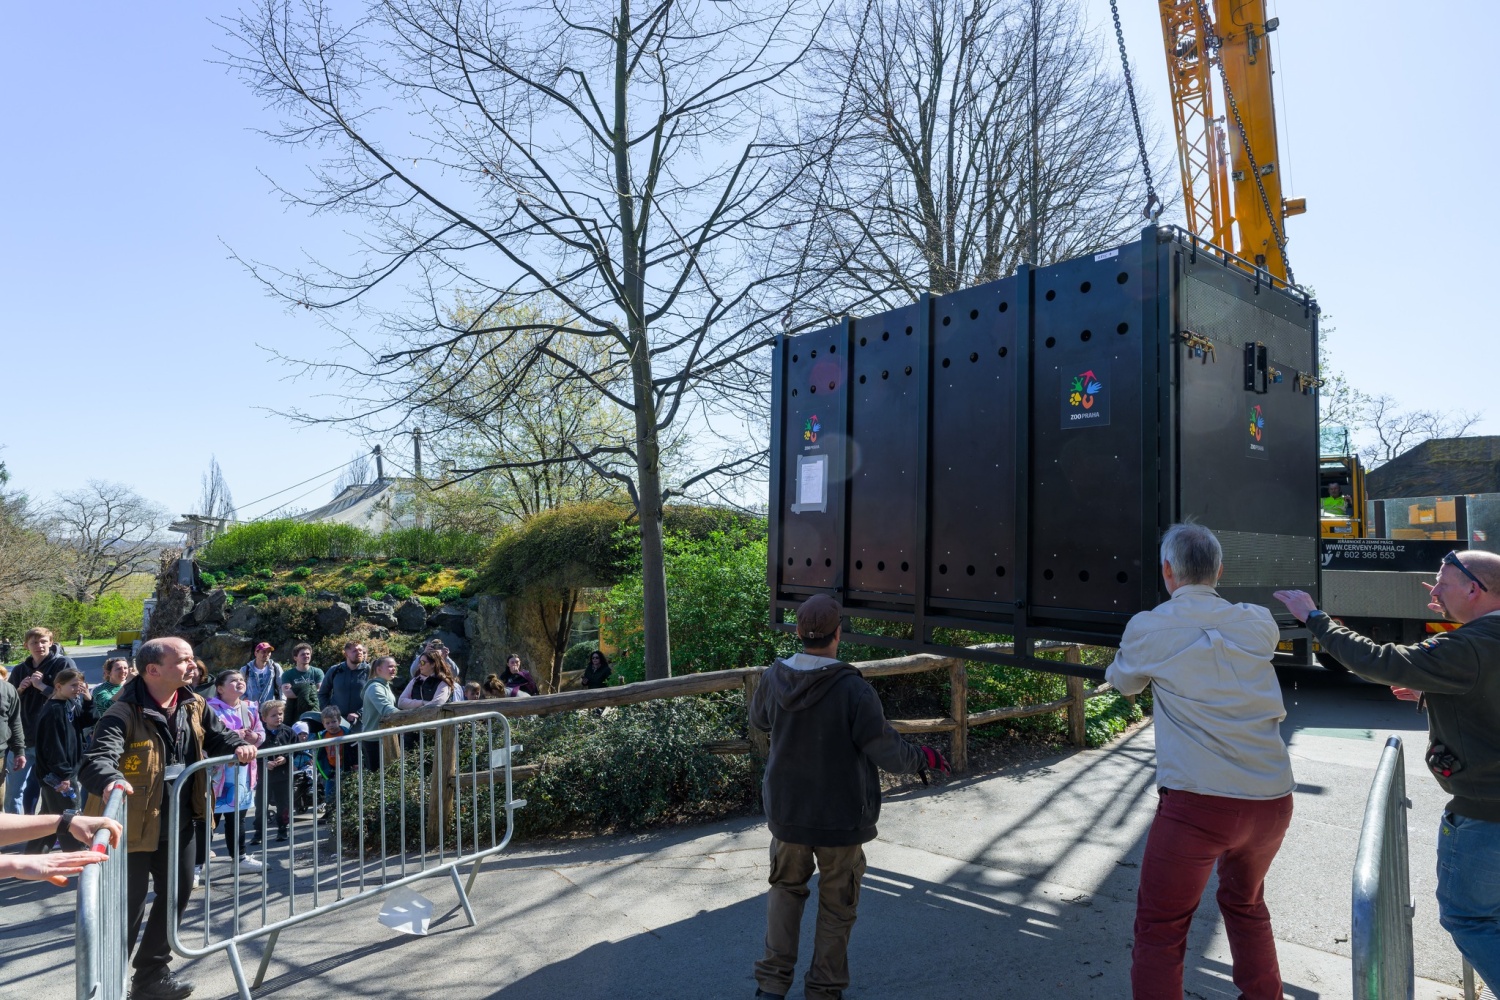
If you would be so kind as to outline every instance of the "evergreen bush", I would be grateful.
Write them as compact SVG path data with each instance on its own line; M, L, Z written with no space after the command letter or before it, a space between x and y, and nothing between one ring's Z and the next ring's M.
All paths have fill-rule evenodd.
M302 584L293 582L285 584L280 588L280 595L290 597L303 597L307 593L306 589Z
M455 586L449 586L441 589L437 596L440 602L445 603L456 601L460 599L462 595L462 589Z
M355 582L344 587L342 593L346 596L355 599L364 598L368 593L368 587L362 583Z
M404 600L411 597L413 592L411 588L403 584L396 583L389 586L385 592L388 598L399 600Z

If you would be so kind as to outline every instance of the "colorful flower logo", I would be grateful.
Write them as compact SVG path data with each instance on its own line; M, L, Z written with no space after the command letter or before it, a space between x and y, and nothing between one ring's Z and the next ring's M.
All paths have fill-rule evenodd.
M1257 442L1262 440L1265 424L1264 416L1260 405L1253 405L1250 411L1249 431L1252 438Z
M1086 410L1093 408L1096 396L1103 390L1103 385L1092 370L1088 370L1073 377L1069 393L1068 401L1071 406L1080 407Z
M815 443L817 439L818 434L821 430L821 425L817 415L813 415L805 420L803 438L810 443Z

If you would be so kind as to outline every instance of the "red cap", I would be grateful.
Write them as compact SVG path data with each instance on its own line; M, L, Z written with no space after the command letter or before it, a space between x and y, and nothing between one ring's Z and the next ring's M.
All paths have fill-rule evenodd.
M262 642L257 644L254 649L256 653L264 650L273 650L274 648L270 643Z

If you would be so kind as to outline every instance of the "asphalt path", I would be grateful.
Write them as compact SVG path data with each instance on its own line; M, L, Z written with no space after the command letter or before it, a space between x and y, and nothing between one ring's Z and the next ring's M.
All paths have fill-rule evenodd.
M847 1000L1061 996L1108 1000L1128 996L1129 949L1139 864L1154 805L1154 731L1147 723L1100 751L1072 751L932 788L907 785L888 795L877 840L867 846L868 868L850 954L853 977ZM377 924L375 902L361 903L282 935L260 996L299 1000L337 996L609 1000L751 997L751 971L763 934L768 835L762 822L746 819L643 835L517 846L483 867L472 898L481 926L468 929L449 881L419 883L434 905L434 922L427 937L398 935ZM1458 998L1459 957L1437 922L1433 898L1436 824L1445 798L1420 763L1426 722L1413 706L1355 678L1312 668L1282 674L1289 716L1284 726L1297 780L1294 820L1266 886L1288 998L1350 997L1350 877L1365 798L1384 742L1392 734L1406 739L1419 999ZM8 931L0 939L0 997L72 997L72 892L11 882L0 887ZM1209 885L1190 939L1186 996L1197 998L1234 997L1229 952ZM223 954L180 964L199 984L198 997L232 997L233 981ZM253 973L261 945L250 944L243 958ZM811 947L812 914L804 922L804 956Z

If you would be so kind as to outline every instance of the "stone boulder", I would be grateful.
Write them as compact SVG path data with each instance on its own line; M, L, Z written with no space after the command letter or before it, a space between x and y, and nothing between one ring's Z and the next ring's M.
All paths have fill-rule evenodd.
M221 588L209 593L193 605L191 613L194 622L198 624L223 624L226 620L227 593Z
M211 623L205 624L195 624L189 619L176 631L175 636L183 639L196 649L201 644L216 634L219 630L219 626Z
M443 604L428 617L426 624L429 629L449 631L463 635L466 631L466 623L468 616L468 609L459 605Z
M513 642L510 632L505 599L492 595L482 595L477 599L465 622L465 634L471 645L469 665L470 674L481 678L491 672L502 673Z
M339 596L336 592L327 590L320 590L314 595L317 600L333 602L337 601Z
M322 636L335 636L340 635L347 631L354 618L353 610L348 604L341 602L337 602L319 609L315 615L316 624Z
M225 670L241 668L252 656L256 642L254 638L227 632L218 632L211 634L194 644L195 654L206 662L210 671L217 673Z
M410 633L419 632L425 628L427 620L427 611L420 601L413 598L402 602L395 610L395 615L397 627L401 631Z
M253 635L261 625L261 617L259 612L254 606L247 603L237 603L228 615L225 624L225 628L230 631Z
M354 613L363 620L371 624L388 629L396 628L398 625L394 605L366 598L357 601L353 607Z

